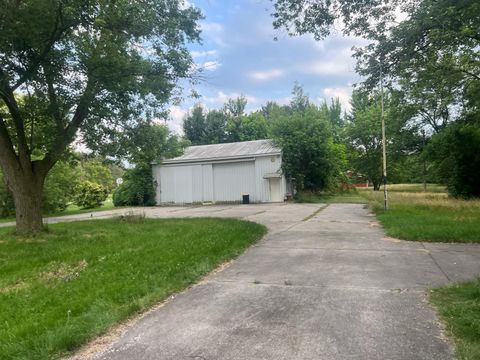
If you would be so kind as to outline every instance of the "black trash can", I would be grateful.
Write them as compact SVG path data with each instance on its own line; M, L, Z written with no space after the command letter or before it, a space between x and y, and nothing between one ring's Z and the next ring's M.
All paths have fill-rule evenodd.
M249 204L250 202L249 198L249 194L245 194L247 195L242 195L242 203L245 204Z

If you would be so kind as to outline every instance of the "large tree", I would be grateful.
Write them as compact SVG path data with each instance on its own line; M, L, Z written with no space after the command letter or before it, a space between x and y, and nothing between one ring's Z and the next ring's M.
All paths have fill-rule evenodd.
M0 112L0 165L15 201L18 234L42 229L41 204L43 186L47 174L77 136L102 142L109 138L101 135L148 114L152 114L170 99L178 80L192 76L192 60L185 46L186 42L199 40L198 20L202 18L199 10L180 0L144 0L140 1L122 0L24 0L1 0L0 5L0 106L4 104L7 110Z

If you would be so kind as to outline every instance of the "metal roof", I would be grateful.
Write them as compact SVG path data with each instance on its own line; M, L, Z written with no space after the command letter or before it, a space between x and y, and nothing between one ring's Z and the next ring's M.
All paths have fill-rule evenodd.
M162 161L163 164L167 164L204 161L210 160L233 159L237 159L260 156L264 156L280 154L281 152L280 148L276 147L270 139L266 139L264 140L260 140L240 142L192 146L186 148L183 155L175 158Z

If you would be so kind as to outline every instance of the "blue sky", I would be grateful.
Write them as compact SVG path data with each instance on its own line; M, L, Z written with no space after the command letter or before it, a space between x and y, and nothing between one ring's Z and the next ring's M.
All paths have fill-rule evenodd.
M169 125L174 131L181 132L182 119L195 102L200 101L209 109L221 107L228 98L243 94L248 100L247 110L252 112L268 101L276 101L280 103L288 103L294 82L298 80L312 100L318 103L338 96L343 105L347 106L353 83L360 81L355 71L351 48L362 44L361 40L336 34L322 41L315 41L311 36L289 37L285 32L273 29L271 15L271 2L267 0L188 0L201 9L206 18L201 23L203 44L190 44L189 48L196 63L202 70L202 81L194 87L201 96L200 100L196 100L186 97L180 104L170 107L170 118ZM274 40L275 35L279 40Z

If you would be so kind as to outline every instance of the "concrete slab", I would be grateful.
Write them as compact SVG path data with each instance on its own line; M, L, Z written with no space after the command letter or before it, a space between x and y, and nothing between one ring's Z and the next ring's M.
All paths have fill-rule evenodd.
M234 360L268 359L303 360L357 359L400 360L410 359L439 360L452 358L452 349L443 339L433 312L424 301L421 293L341 289L328 289L312 287L279 286L230 283L217 283L212 281L194 288L178 297L157 312L141 320L137 325L99 358L104 359L211 359Z
M325 359L331 360L359 359L453 359L453 347L443 336L436 314L424 298L426 288L454 281L466 280L480 275L480 245L440 244L401 241L387 238L373 215L362 204L333 204L324 208L318 204L263 204L259 205L218 205L195 207L164 207L136 209L150 217L163 218L190 217L231 217L255 221L266 225L270 233L222 271L207 278L200 284L179 295L135 324L122 336L94 355L95 359ZM94 215L99 218L121 214L130 210L129 209ZM85 214L68 219L89 219Z
M422 289L434 285L441 285L447 283L448 279L432 260L427 251L343 250L327 249L272 248L261 246L250 250L247 255L238 259L234 265L213 277L218 281L225 281L250 283L257 282L280 285L286 282L296 285L309 286L318 286L376 288L385 290L396 289Z

